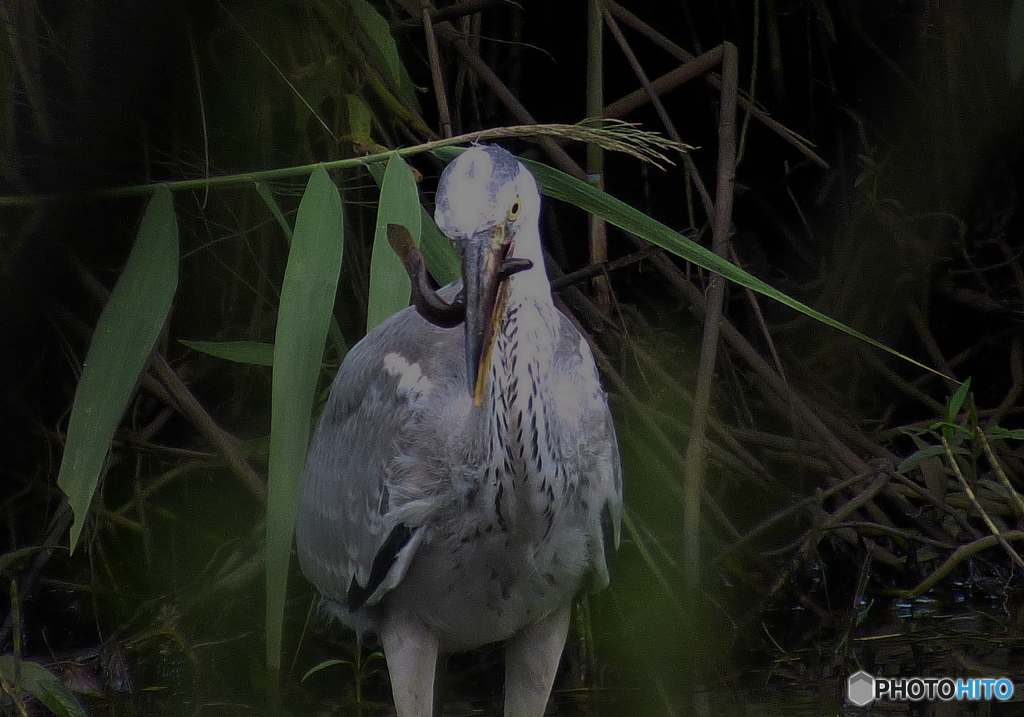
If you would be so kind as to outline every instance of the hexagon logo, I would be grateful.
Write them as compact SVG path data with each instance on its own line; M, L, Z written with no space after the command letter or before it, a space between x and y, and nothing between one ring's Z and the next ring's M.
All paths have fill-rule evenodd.
M869 674L863 671L859 671L848 677L848 700L853 704L860 707L866 706L874 700L874 678Z

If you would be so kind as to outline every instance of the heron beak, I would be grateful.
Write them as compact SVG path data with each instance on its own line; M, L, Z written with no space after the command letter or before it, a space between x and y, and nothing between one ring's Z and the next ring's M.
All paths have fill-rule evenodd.
M502 269L509 246L509 238L504 224L498 224L474 235L468 243L463 255L462 270L465 287L465 318L467 374L470 392L473 396L475 405L480 406L483 401L488 371L498 325L508 297L508 284L503 280Z

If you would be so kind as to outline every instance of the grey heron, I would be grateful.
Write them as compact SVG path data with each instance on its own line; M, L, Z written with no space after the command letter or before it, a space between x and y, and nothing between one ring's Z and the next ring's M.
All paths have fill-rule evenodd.
M621 470L612 419L589 344L553 303L539 234L540 198L536 179L514 156L498 146L474 146L450 163L442 174L436 196L435 221L461 254L464 289L454 284L440 291L447 302L459 295L465 322L432 321L426 307L408 307L377 327L350 351L338 372L310 446L295 533L302 572L319 589L331 613L360 634L375 632L383 645L398 717L430 716L438 655L505 640L505 716L538 717L544 712L566 638L572 603L587 576L596 589L608 584L604 543L618 541L621 506Z

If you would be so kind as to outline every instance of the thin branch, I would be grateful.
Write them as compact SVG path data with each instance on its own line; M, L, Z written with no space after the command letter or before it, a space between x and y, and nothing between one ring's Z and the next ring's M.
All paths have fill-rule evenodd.
M710 403L711 387L715 369L724 299L725 282L721 277L712 276L708 297L694 400L694 416L686 451L683 479L685 492L683 509L684 551L683 563L686 580L691 589L698 587L700 580L700 506L705 474L705 429ZM735 168L735 124L738 71L738 58L735 46L725 41L722 45L723 71L723 85L720 109L718 166L712 248L716 255L725 258L728 254Z
M817 437L834 466L845 476L867 472L869 468L867 463L856 454L834 434L822 420L793 390L786 382L750 343L734 325L723 319L721 326L722 337L737 355L748 364L760 380L756 385L786 399L802 429ZM677 292L692 306L699 317L703 317L707 309L707 298L704 292L688 280L669 258L662 255L656 255L651 258L651 263L666 279L671 289Z
M629 98L642 92L654 106L663 125L670 138L682 145L681 137L659 97L659 89L650 80L611 13L605 7L604 18L606 23L642 86L642 90L632 93ZM682 155L689 179L698 190L707 217L714 216L714 204L690 155L687 153ZM701 56L709 58L716 63L721 61L721 48L717 46L714 50ZM715 64L707 65L696 61L690 64L690 70L707 72ZM604 116L611 117L610 113L619 111L610 106L604 109ZM688 193L691 185L687 185Z
M758 107L747 97L741 93L738 101L743 108L749 110L754 117L813 162L824 169L828 169L830 165L812 150L813 144L768 115L766 111ZM621 21L649 39L652 43L663 49L681 62L693 61L694 57L613 0L605 0L606 7ZM714 87L721 89L721 78L713 73L708 73L706 79Z
M238 439L220 427L202 406L175 370L159 352L154 352L151 364L161 383L169 393L169 398L178 409L215 448L227 461L231 469L241 480L243 484L256 498L265 503L267 498L267 487L243 456Z
M1006 539L981 505L963 474L947 440L945 435L941 435L942 444L949 462L960 484L974 509L982 518L992 534L1010 557L1017 565L1024 569L1024 559L1011 547Z
M943 564L920 583L912 589L898 592L898 596L908 598L917 597L928 591L951 573L962 562L972 556L1001 542L1024 540L1024 530L1015 530L1003 532L1000 536L994 535L986 536L961 546L950 555Z
M435 23L439 23L454 20L489 9L505 6L516 6L512 0L464 0L464 1L446 8L429 10L429 18ZM400 23L398 27L414 27L422 24L424 18L420 16L411 18Z
M452 125L443 73L441 68L436 36L434 31L429 0L421 0L421 15L424 31L428 57L438 110L439 120L441 127L441 137L448 138L452 137Z
M615 260L598 263L593 263L583 268L560 277L551 279L551 289L557 291L567 286L578 283L591 277L605 274L626 267L663 252L662 248L655 245L651 246Z
M651 96L659 96L681 85L690 80L705 74L722 62L722 48L718 46L698 57L686 62L681 66L650 82L649 87L643 87L623 97L607 106L604 111L604 116L611 118L621 118L651 101Z
M995 471L1001 482L1006 489L1013 503L1016 507L1018 517L1024 516L1024 499L1011 483L1007 475L991 447L983 430L979 427L975 427L975 433L982 445L990 464Z
M588 117L600 117L604 103L603 96L604 77L603 72L603 0L587 0L587 38L586 107ZM590 258L591 263L602 263L608 260L607 225L603 218L590 214L588 231ZM587 145L587 181L600 190L604 191L604 150L598 145ZM611 307L611 290L607 278L603 275L595 277L592 283L595 304L601 313L608 314Z

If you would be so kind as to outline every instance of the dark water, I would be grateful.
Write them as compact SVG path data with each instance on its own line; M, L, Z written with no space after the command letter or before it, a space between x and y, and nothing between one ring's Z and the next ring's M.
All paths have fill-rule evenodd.
M862 601L854 615L819 614L797 602L737 625L712 610L683 617L654 585L633 580L626 547L611 588L586 599L577 613L548 714L570 717L643 717L647 715L850 717L866 715L1024 715L1024 608L1010 587L956 583L939 594L911 601L887 600ZM195 529L189 540L164 546L155 540L149 561L135 552L137 541L120 556L109 543L91 557L54 558L66 580L45 580L23 610L25 652L86 694L81 698L93 715L262 715L267 704L262 602L263 586L258 534L226 543L221 533ZM350 633L316 619L313 593L296 569L288 602L279 715L388 715L392 709L384 661L371 659L362 666L362 709L356 704L355 645ZM878 702L863 708L846 703L846 679L859 669L878 677L1008 677L1017 689L1011 702ZM446 660L438 684L446 716L501 715L502 657L500 648L492 647ZM192 561L193 544L213 540L218 560ZM90 564L120 571L112 589L90 572ZM246 513L246 506L234 506L220 517L228 533L243 535L228 519L230 513ZM302 681L307 670L332 658L350 663L331 665ZM361 652L364 662L373 645ZM234 574L225 565L241 566Z

